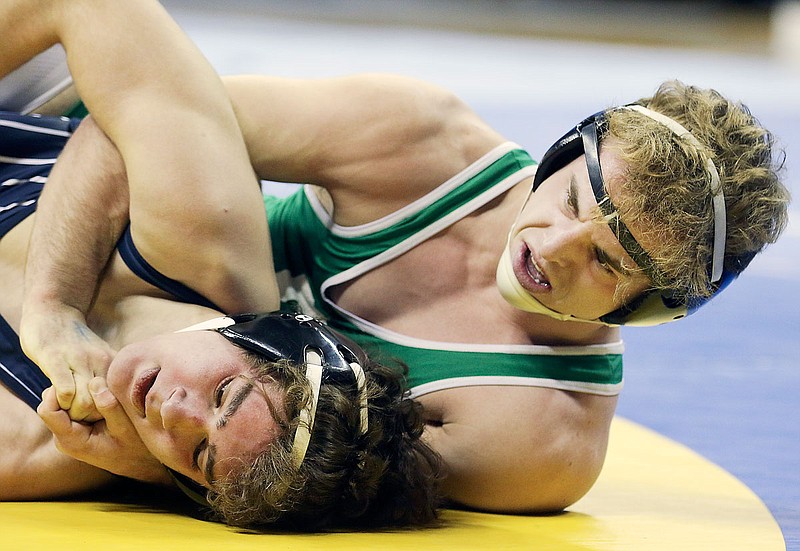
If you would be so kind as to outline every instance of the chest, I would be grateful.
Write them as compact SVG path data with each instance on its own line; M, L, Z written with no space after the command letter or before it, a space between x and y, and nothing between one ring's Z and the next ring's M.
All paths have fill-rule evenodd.
M111 345L118 348L132 342L148 338L161 333L170 333L219 314L205 307L176 300L167 292L144 281L131 271L117 252L109 263L95 295L95 299L87 318L88 325Z
M612 328L591 324L566 323L544 316L523 312L509 305L501 296L496 285L496 269L498 260L505 243L505 228L497 232L497 224L483 224L480 216L461 221L447 230L425 240L393 259L328 290L328 296L341 309L398 334L419 339L451 343L571 345L597 344L618 340L619 336Z
M495 280L496 263L503 245L503 238L474 238L474 231L480 224L480 216L462 221L425 240L393 259L331 289L328 295L340 308L391 331L415 338L448 342L477 342L488 343L529 342L524 332L508 312L508 307L496 289Z

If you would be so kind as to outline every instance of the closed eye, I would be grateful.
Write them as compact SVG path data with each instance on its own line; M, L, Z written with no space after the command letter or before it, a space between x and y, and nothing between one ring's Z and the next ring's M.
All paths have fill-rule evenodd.
M596 247L595 252L598 263L602 268L605 271L619 278L625 277L629 277L632 275L630 270L623 264L622 259L616 259L608 254L602 249Z
M193 454L192 465L193 469L201 471L206 481L209 485L213 485L213 471L215 463L215 448L213 445L209 445L208 439L204 439L195 449ZM200 466L200 459L204 452L206 453L204 468Z
M235 378L235 376L222 380L215 390L214 395L214 399L215 407L220 408L224 402L226 391ZM192 467L201 471L200 462L200 458L203 453L208 447L208 439L204 438L195 448L192 455Z
M595 249L595 251L597 262L602 268L606 272L613 274L615 273L609 260L605 252L600 249Z
M230 385L234 378L232 377L222 381L218 386L215 392L215 405L217 408L221 407L224 400L225 391Z
M571 213L577 217L579 214L578 202L577 183L574 178L575 177L570 177L570 180L566 198L566 202L567 206Z
M207 439L203 439L194 450L192 458L192 467L199 470L200 469L199 462L199 458L202 453L207 447L208 442Z

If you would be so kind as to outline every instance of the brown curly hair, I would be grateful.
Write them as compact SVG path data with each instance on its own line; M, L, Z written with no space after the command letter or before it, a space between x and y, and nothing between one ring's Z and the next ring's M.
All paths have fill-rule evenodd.
M368 431L363 435L359 429L360 407L356 389L323 383L320 391L311 441L305 459L299 469L294 466L291 450L300 412L311 398L311 390L302 368L287 362L267 362L258 356L245 353L260 381L277 381L286 392L283 411L274 412L276 419L287 419L282 435L252 461L224 480L217 483L207 497L215 515L229 525L252 528L268 526L301 531L319 531L336 528L378 528L433 524L437 518L437 509L440 503L439 485L441 465L440 457L421 440L424 426L420 405L408 398L403 369L395 369L361 358L366 377L365 393L368 399Z
M608 133L619 140L618 152L627 167L617 181L625 193L621 200L615 202L622 219L639 230L638 238L648 251L660 273L652 283L654 289L668 289L685 296L703 297L713 293L708 270L712 253L713 216L710 183L704 163L704 155L710 157L716 165L724 191L727 216L727 236L723 268L738 275L767 244L775 242L787 224L789 192L779 179L784 157L782 150L775 159L775 139L750 113L744 105L732 102L713 90L688 86L676 80L662 84L652 97L640 99L637 103L674 119L691 132L707 148L701 151L662 125L633 110L618 109L608 112Z

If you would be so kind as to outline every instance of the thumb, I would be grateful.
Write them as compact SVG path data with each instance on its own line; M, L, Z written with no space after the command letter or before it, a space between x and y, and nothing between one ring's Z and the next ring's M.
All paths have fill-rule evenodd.
M71 420L66 412L60 408L56 398L56 393L54 387L50 387L42 393L42 401L37 408L37 413L47 427L53 434L58 435L65 434L69 432L72 426Z
M116 438L140 440L131 422L122 406L113 394L107 387L105 379L101 377L94 377L89 384L89 389L92 395L96 408L105 421L105 424L110 434Z
M105 379L102 377L93 377L88 384L88 388L91 394L96 407L100 413L104 415L106 411L115 409L120 404L108 388Z

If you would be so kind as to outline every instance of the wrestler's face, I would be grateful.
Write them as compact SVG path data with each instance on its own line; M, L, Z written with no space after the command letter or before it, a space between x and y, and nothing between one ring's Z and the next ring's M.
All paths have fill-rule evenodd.
M191 331L163 335L126 346L116 356L109 369L107 377L109 388L118 399L144 443L154 456L165 465L208 487L213 480L222 479L244 461L249 462L254 456L268 447L281 431L268 402L278 411L282 411L282 397L277 385L256 381L240 349L214 331Z
M597 219L597 203L591 188L585 157L582 155L545 180L531 196L512 230L510 251L513 273L520 285L538 301L552 310L584 319L593 320L618 308L645 290L649 283L647 277L636 271L636 265L619 242L610 227ZM622 162L610 147L602 147L600 158L608 195L616 205L621 190L612 183L622 174ZM627 225L635 235L635 226Z

